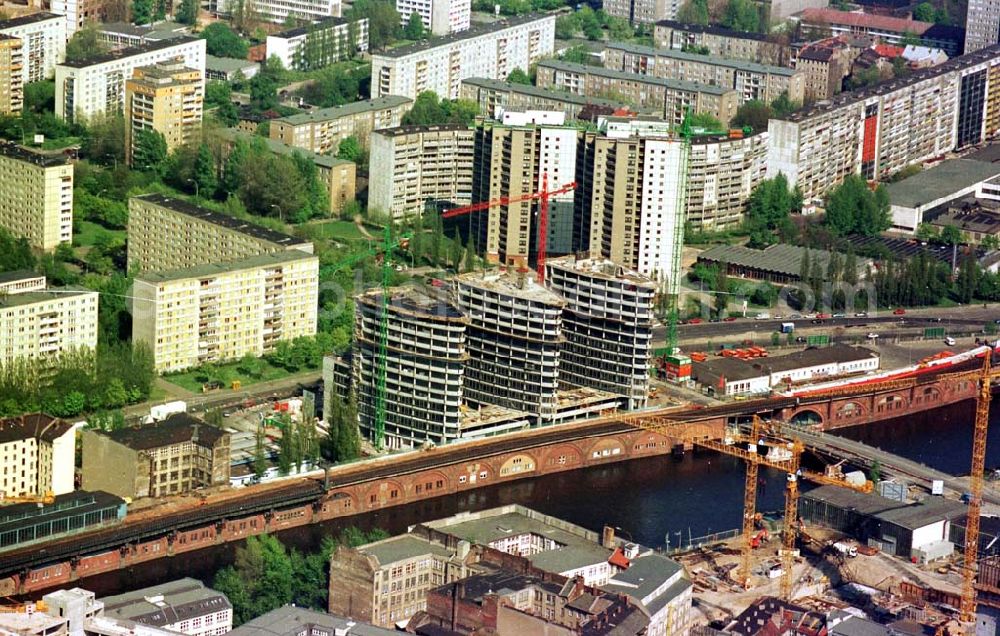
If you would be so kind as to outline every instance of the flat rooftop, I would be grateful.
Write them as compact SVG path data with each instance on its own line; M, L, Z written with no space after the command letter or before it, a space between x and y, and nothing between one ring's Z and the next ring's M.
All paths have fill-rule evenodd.
M384 128L373 131L374 134L386 137L400 137L412 134L440 132L455 131L467 131L471 133L475 132L475 127L467 125L454 123L454 124L407 125L388 128Z
M301 260L318 260L318 256L295 249L256 255L245 259L202 264L187 268L157 272L144 272L137 276L135 280L150 283L154 283L195 278L207 278L226 274L235 271L280 265Z
M767 42L768 40L765 34L738 31L718 26L694 24L671 20L661 20L655 23L655 26L694 33L702 33L718 35L732 38L753 40Z
M572 255L561 257L546 260L547 266L557 269L585 274L593 277L607 280L618 281L649 287L655 290L657 283L648 277L605 258L578 258Z
M64 20L65 16L56 14L49 12L40 12L0 21L0 31L27 25L39 22L57 19Z
M933 167L902 180L885 186L892 205L910 208L915 208L949 196L963 189L969 188L1000 175L1000 165L981 161L960 158L945 161Z
M426 320L445 321L468 323L469 319L456 307L450 302L442 298L435 298L427 295L412 287L396 287L389 289L389 306L391 311ZM381 307L383 293L381 289L374 289L355 297L356 302L360 302L374 307Z
M526 412L495 405L486 404L475 407L463 405L460 414L460 429L467 430L503 423L522 421L526 423L532 416Z
M382 566L426 555L435 555L448 558L454 555L453 551L442 545L410 534L403 534L358 547L358 551L375 557Z
M45 521L82 516L89 513L109 508L117 508L125 505L124 499L103 491L81 491L55 496L54 503L40 506L34 503L14 504L0 508L0 533L29 526Z
M800 273L803 256L807 248L781 243L759 250L739 245L717 245L698 254L698 260L727 264L797 277ZM810 262L818 262L823 272L827 272L830 253L824 250L808 249Z
M210 55L206 55L205 65L207 70L226 72L236 72L245 69L260 66L257 62L236 58L224 57L219 57Z
M52 167L65 165L70 162L69 156L61 152L57 153L49 153L37 152L12 142L4 141L0 141L0 156L7 157L34 164L43 167Z
M967 209L953 207L944 213L929 221L932 225L956 227L963 231L982 234L995 234L1000 233L1000 215L997 211L983 208L978 205L973 198ZM993 201L983 200L984 203Z
M148 42L139 46L129 47L75 61L66 61L57 65L70 68L85 68L92 66L125 59L143 54L181 45L200 41L200 38L184 35L175 38L164 40Z
M559 306L564 306L567 302L546 287L538 284L534 271L516 272L512 270L486 270L459 275L452 278L456 284L494 292L500 294L524 299L533 302Z
M303 633L312 635L327 634L344 634L344 636L399 636L399 632L304 608L286 605L247 622L227 633L232 636L298 636Z
M486 24L480 23L474 23L470 29L425 41L398 47L373 55L373 59L378 58L400 58L433 49L447 47L457 42L495 34L506 29L550 20L554 21L558 17L554 14L528 13L523 15L506 17Z
M734 91L724 87L698 83L684 80L670 79L600 67L560 61L556 60L543 60L537 63L537 67L550 68L561 71L601 77L616 80L630 82L638 82L649 85L661 86L667 89L686 92L712 94L720 96Z
M461 83L488 90L533 96L540 99L544 99L582 106L590 105L603 106L614 109L624 106L625 102L596 97L585 96L568 93L564 91L539 87L532 85L517 84L493 79L476 77L463 79ZM647 113L660 112L655 109L647 108L639 108L628 104L631 110Z
M840 509L849 509L858 514L875 518L913 530L944 519L952 520L961 519L967 513L967 506L960 502L942 497L928 497L916 503L908 503L887 499L875 494L866 494L835 486L826 485L804 492L801 497L817 502L822 502Z
M0 283L12 283L18 281L23 281L41 279L45 279L45 274L39 274L31 270L17 270L15 271L4 272L0 273Z
M208 614L212 614L232 607L228 599L222 593L206 587L201 581L187 577L159 585L135 590L122 594L99 599L105 605L105 614L115 618L129 619L143 624L161 627Z
M80 287L63 287L56 289L49 289L42 291L28 291L0 296L0 308L9 308L34 304L67 298L75 296L90 295L95 295L99 292Z
M789 68L727 59L715 56L708 56L669 49L659 49L652 47L627 43L609 42L605 50L618 50L643 55L661 57L735 69L743 71L791 77L796 74L796 70Z
M388 96L348 103L343 105L314 110L272 120L278 122L296 126L311 123L329 121L368 112L400 107L413 102L408 97L389 95Z
M229 215L216 212L193 204L185 200L176 198L161 194L147 194L133 197L133 199L150 203L210 223L224 227L287 248L307 244L308 241L261 226Z
M307 26L295 27L267 36L282 39L288 39L296 37L304 36L310 33L327 28L349 23L349 20L341 17L331 16L317 21Z

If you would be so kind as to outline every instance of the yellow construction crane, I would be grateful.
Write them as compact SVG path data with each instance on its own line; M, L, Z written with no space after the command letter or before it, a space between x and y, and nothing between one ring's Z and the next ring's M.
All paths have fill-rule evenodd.
M864 484L854 484L847 481L838 470L825 474L801 469L801 455L805 448L801 441L783 433L784 427L755 418L748 431L743 428L727 429L723 440L714 440L705 435L697 436L688 434L684 429L686 424L661 415L623 414L614 418L631 426L664 435L680 441L742 459L746 466L742 531L741 562L738 579L748 589L751 576L759 469L762 465L787 474L785 497L785 516L782 535L783 543L780 553L782 564L781 597L791 601L799 492L797 483L800 478L820 483L848 488L863 492L872 492L872 483L866 480ZM766 448L767 454L760 453Z
M30 495L8 496L0 490L0 505L4 505L20 503L27 503L50 504L54 503L54 492L48 491L42 495Z
M991 397L991 368L992 348L986 353L981 371L969 374L970 378L979 375L980 390L978 395L973 439L970 475L970 494L965 535L963 581L960 612L960 620L964 623L973 624L976 618L977 600L976 582L978 570L978 559L980 520L983 493L987 435L989 423L989 409Z

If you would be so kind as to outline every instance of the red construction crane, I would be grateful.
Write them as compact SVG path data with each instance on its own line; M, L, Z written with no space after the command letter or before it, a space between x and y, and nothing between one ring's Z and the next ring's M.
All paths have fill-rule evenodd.
M544 282L544 265L546 256L549 198L571 191L577 186L575 182L568 183L554 190L548 190L548 182L547 173L543 171L541 190L536 192L514 197L502 197L488 201L475 203L465 206L449 209L442 213L442 218L450 218L470 213L526 201L539 200L539 236L537 254L537 274L539 283Z

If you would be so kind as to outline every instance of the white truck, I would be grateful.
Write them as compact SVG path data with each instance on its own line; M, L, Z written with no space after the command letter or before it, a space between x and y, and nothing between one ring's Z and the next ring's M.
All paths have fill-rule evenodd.
M186 412L187 406L184 401L173 401L151 407L149 415L144 420L144 424L150 424L154 422L161 421L173 414Z
M844 556L852 558L857 556L858 553L857 546L841 541L832 544L831 546L835 551Z

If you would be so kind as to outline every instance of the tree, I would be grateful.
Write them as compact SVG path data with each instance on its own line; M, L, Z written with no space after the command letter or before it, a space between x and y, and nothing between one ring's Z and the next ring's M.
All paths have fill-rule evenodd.
M466 272L470 272L476 269L478 264L478 260L474 243L472 238L472 234L470 233L464 254L463 270Z
M708 4L707 0L688 0L680 9L678 13L678 20L685 23L703 25L708 25L710 18Z
M196 25L200 7L199 0L181 0L180 5L176 13L175 18L179 23L190 25Z
M255 477L258 481L263 477L268 467L268 462L266 454L265 437L263 424L259 424L255 436L255 447L253 459L253 469Z
M926 22L933 22L935 14L935 6L929 2L925 1L917 5L912 12L912 16L914 20Z
M717 131L722 129L722 125L720 121L710 113L704 112L696 113L687 118L690 126L697 128L703 128L709 130L715 130Z
M786 177L780 173L775 178L762 181L751 193L747 205L747 219L745 228L750 235L749 247L760 248L775 243L779 238L787 240L795 236L795 228L790 219L792 213L802 209L802 196L797 188L790 188Z
M213 584L214 588L226 594L233 606L234 625L243 623L262 614L292 602L294 574L291 558L279 540L271 535L248 536L245 546L237 548L234 565L224 568L217 573Z
M771 109L767 104L759 100L749 100L739 106L735 115L731 121L729 126L740 128L749 126L755 131L766 131L771 114Z
M88 122L88 131L82 142L81 152L86 157L99 164L107 166L124 164L125 158L125 119L120 113L109 114L101 113L90 118Z
M940 236L936 227L928 223L920 223L916 229L915 236L918 240L925 242L935 242L939 240Z
M559 39L568 40L574 38L577 32L577 24L573 14L565 14L557 17L555 27L555 37Z
M209 55L245 59L249 51L249 44L224 22L213 22L200 33L200 37L206 40L206 50Z
M461 269L464 253L464 248L462 244L460 235L457 228L456 228L452 237L450 247L450 258L449 258L452 268L458 273Z
M877 484L882 478L881 465L878 459L873 460L873 461L869 471L869 480Z
M277 93L278 83L271 74L263 72L258 72L249 82L250 103L251 109L259 113L268 110L274 109L278 104L278 97Z
M471 125L478 113L478 104L470 100L459 99L455 101L439 99L436 93L432 91L424 91L418 95L410 111L406 113L402 119L402 125L427 125L452 123Z
M749 32L758 32L760 29L760 15L759 10L753 0L729 0L722 21L723 26L735 30Z
M866 236L875 236L891 227L891 220L889 216L889 201L884 186L880 185L874 192L868 188L867 182L860 175L849 175L842 184L833 189L827 198L824 224L833 232L840 235L859 234Z
M330 461L341 462L356 458L360 455L360 438L358 434L356 403L352 399L346 403L332 386L331 388L330 411L326 416L328 427L327 436L320 446L321 454Z
M199 145L197 155L193 169L193 181L198 186L196 192L202 196L208 198L213 196L218 185L215 162L214 158L207 144L203 143Z
M351 20L368 19L369 39L371 50L380 51L400 37L402 33L401 18L393 3L386 0L356 0L343 17Z
M141 25L147 25L153 22L155 8L153 0L132 0L132 20L134 24Z
M516 68L510 72L506 78L508 82L516 84L531 85L532 83L530 76L525 71L520 68Z
M424 38L425 34L425 28L421 18L418 12L412 11L409 17L403 32L404 38L411 40L420 40Z
M165 138L160 132L150 129L143 129L135 132L133 140L133 147L132 165L136 170L159 173L167 157L167 146Z
M772 117L781 119L786 117L801 108L801 103L790 100L787 91L784 91L772 101L770 106ZM766 126L762 129L766 130Z
M364 152L358 139L353 135L347 137L340 141L337 152L337 157L346 160L356 163L360 163L364 155Z
M951 246L964 243L962 232L956 226L950 225L943 226L940 236L940 240L943 244Z
M588 5L584 4L575 14L579 28L587 39L595 41L602 39L603 33L601 26L601 21L595 11Z
M96 23L90 22L75 32L66 45L66 62L75 62L91 58L104 53L108 50L106 45L100 38Z

